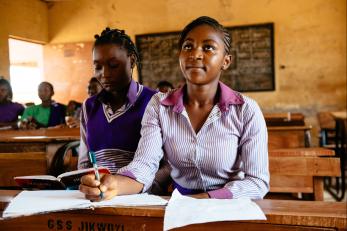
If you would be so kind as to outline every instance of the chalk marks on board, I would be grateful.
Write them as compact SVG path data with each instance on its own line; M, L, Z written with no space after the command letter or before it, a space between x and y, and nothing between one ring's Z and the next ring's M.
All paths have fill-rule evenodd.
M273 23L232 27L227 27L231 37L233 62L229 69L222 74L221 80L235 90L240 91L263 91L274 90L274 50ZM171 32L167 33L162 33L139 35L136 36L136 44L140 54L142 66L139 72L140 82L155 89L156 84L161 80L166 80L171 82L175 85L180 82L183 77L179 67L178 56L179 50L178 46L179 32Z

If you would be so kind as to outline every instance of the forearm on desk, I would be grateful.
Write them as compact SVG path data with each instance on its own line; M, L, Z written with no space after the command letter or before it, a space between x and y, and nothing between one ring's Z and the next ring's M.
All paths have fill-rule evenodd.
M136 194L141 192L143 188L143 184L130 177L122 175L119 175L115 174L117 175L112 175L112 177L107 179L101 183L100 188L101 192L102 191L112 190L114 195L114 196L119 195L125 195Z

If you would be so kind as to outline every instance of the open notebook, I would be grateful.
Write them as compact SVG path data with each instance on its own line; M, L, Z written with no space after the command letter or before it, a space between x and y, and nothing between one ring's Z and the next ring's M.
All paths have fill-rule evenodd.
M99 202L92 202L84 198L84 194L76 190L43 190L41 191L23 191L16 196L10 203L3 213L3 218L10 218L57 211L102 207L119 206L143 206L162 205L166 205L168 201L158 196L146 194L140 194L121 196L114 197L113 199Z

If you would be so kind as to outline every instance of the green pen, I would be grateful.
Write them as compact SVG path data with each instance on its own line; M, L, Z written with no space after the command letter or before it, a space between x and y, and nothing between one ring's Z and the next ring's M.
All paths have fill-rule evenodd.
M95 177L96 180L100 181L100 176L97 165L95 154L95 152L91 151L89 153L89 157L94 169ZM102 200L103 196L103 193L100 189L100 194L99 196Z

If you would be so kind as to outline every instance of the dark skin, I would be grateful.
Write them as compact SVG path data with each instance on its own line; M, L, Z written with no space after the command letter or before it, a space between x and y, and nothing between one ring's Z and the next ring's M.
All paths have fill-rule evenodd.
M132 77L132 68L135 63L135 56L131 54L129 55L127 50L120 46L115 44L107 44L96 46L93 51L93 59L95 76L101 84L102 86L110 95L108 102L114 111L120 108L126 101L126 97ZM141 191L143 186L142 184L129 178L118 175L109 175L111 174L101 175L101 181L95 180L95 175L92 174L82 177L79 190L84 193L86 198L96 202L102 200L99 196L102 190L104 196L103 199L107 200L117 195L124 194L132 194L132 191L127 190L127 185L132 185L137 192ZM120 193L118 189L124 189Z
M186 80L187 86L187 91L184 97L184 105L193 128L196 133L198 133L202 127L214 106L218 100L218 93L217 95L218 84L222 70L227 69L231 62L231 56L225 53L222 34L206 24L196 27L188 33L183 43L179 58L181 69ZM202 193L193 195L195 198L209 198L208 193Z
M5 85L0 85L0 104L6 104L12 101L9 100L9 94L10 92L7 86ZM17 123L16 121L14 122L0 122L0 127L11 126L14 128L15 128Z
M198 133L205 122L213 107L216 103L218 99L217 94L218 83L222 70L227 68L230 65L231 59L229 55L225 55L223 39L222 35L213 28L207 25L201 25L189 32L183 43L179 58L182 71L187 83L187 92L184 99L184 104L194 131Z
M52 89L49 85L45 83L41 83L38 88L38 92L39 98L40 98L42 102L42 106L45 107L50 107L52 102L52 96L54 95L54 91Z
M204 25L196 27L188 33L184 41L180 54L179 59L182 72L186 80L187 86L187 90L184 97L184 104L193 128L197 134L205 122L213 107L218 100L218 83L222 71L228 68L231 62L231 56L225 53L223 39L223 35L210 26ZM89 199L99 201L100 190L106 194L105 199L109 199L117 195L135 194L141 192L143 185L136 181L124 176L114 175L112 181L106 183L95 181L95 175L89 175L82 178L83 184L91 185L95 188L89 187L87 188L80 186L80 190L85 193ZM197 198L209 198L208 193L202 193L189 196Z
M102 89L101 85L97 82L90 82L88 86L88 93L89 97L90 97L100 92Z
M38 95L42 102L41 103L42 107L43 107L47 108L51 106L52 102L52 96L54 95L54 91L53 90L49 84L43 82L43 83L40 84L38 88ZM21 122L19 126L22 129L35 129L39 127L41 125L32 117L28 117L26 121L21 121Z
M94 72L95 76L99 81L104 89L110 94L110 98L107 103L111 106L114 111L118 109L125 103L128 90L132 77L131 73L132 71L132 66L135 60L133 55L129 55L127 50L120 46L115 44L97 45L93 50L93 54Z
M0 85L0 104L4 104L9 102L8 98L9 96L10 91L9 90L7 86L5 85Z

